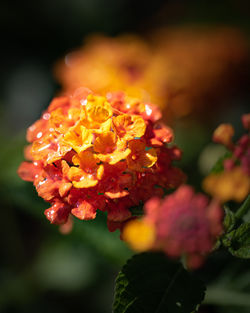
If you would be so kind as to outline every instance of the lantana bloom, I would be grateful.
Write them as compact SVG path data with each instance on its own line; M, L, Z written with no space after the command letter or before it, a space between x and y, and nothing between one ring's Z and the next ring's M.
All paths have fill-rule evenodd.
M242 123L244 127L248 132L248 134L244 134L235 144L232 139L234 134L234 129L232 125L228 124L222 124L214 131L213 140L218 143L222 144L228 148L232 153L231 157L225 159L223 163L223 172L210 174L203 182L204 190L218 199L222 202L226 202L232 200L239 202L242 202L250 192L250 137L249 133L250 127L250 114L246 114L242 116Z
M202 194L195 194L194 190L190 186L182 185L173 193L162 199L155 197L147 201L144 207L145 215L141 220L134 220L127 222L122 233L122 238L136 251L157 250L163 251L169 256L175 258L185 256L188 268L197 268L202 264L207 254L213 249L216 239L222 233L222 222L223 212L217 201L209 201L208 197Z
M164 118L168 121L194 112L199 113L200 118L209 116L211 103L220 104L220 99L229 96L229 90L235 90L245 78L245 67L248 62L248 48L247 41L239 31L226 27L200 29L184 27L186 28L166 28L155 31L145 38L132 35L124 35L116 37L92 36L86 39L83 46L67 55L55 65L55 75L62 87L62 93L67 94L81 86L85 86L105 96L108 91L124 90L129 96L140 98L142 102L148 101L157 104L165 111Z
M162 195L164 188L175 188L183 182L185 175L177 168L172 165L172 161L180 158L181 152L177 147L168 145L173 139L173 133L171 129L160 122L161 113L154 105L142 103L138 100L129 98L123 93L110 93L105 97L94 94L85 87L77 90L73 96L55 98L39 120L30 127L27 132L27 140L31 143L25 150L26 161L21 164L18 171L21 178L27 181L32 181L39 195L52 206L44 212L51 223L60 224L66 223L70 214L82 220L95 219L97 209L108 212L108 224L111 230L120 227L121 223L132 216L130 208L137 205L155 195Z
M121 90L125 91L128 95L139 98L143 101L149 101L161 105L165 96L165 88L161 85L164 83L162 74L163 58L159 58L149 44L144 39L134 35L123 35L115 38L97 35L88 38L85 44L79 49L68 54L64 59L59 61L55 67L55 76L62 85L64 94L70 93L75 89L83 85L103 95L111 91Z

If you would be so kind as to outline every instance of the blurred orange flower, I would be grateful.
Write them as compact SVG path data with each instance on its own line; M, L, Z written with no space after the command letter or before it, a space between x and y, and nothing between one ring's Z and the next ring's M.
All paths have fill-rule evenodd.
M223 202L226 202L230 200L241 202L245 199L250 192L250 137L249 132L250 128L249 121L250 114L246 114L242 116L242 125L248 130L248 134L244 134L235 145L232 140L234 133L234 129L232 125L228 124L222 124L214 131L213 140L224 145L231 151L232 155L231 157L225 159L223 163L223 170L219 173L213 173L204 178L203 185L204 190L218 199Z
M230 97L229 91L234 91L242 85L242 81L246 80L245 67L249 66L249 50L244 36L237 30L230 28L196 28L185 27L181 28L166 28L154 31L147 39L132 35L125 35L114 38L102 36L93 36L87 39L86 44L78 50L67 55L64 60L59 61L55 67L55 75L62 86L64 94L70 94L75 88L86 86L98 93L105 96L107 92L118 90L125 91L129 96L138 98L143 102L157 103L164 111L164 119L169 121L173 118L177 118L193 113L200 113L212 105L219 104L221 98Z

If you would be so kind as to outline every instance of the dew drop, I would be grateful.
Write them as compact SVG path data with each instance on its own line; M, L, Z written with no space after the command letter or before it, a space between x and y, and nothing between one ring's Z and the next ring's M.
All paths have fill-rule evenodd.
M36 137L38 138L38 139L42 137L43 133L41 132L39 132Z

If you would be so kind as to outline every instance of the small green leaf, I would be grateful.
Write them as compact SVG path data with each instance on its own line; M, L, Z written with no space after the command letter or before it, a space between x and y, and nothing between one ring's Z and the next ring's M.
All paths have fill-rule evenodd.
M249 194L239 209L236 211L235 216L238 219L244 218L246 214L250 211L250 196Z
M113 308L113 313L186 313L195 312L204 298L205 292L205 287L203 283L193 276L195 275L188 272L183 268L181 264L171 261L162 253L142 253L133 257L126 264L118 275L116 282L115 294Z
M229 250L231 254L237 257L246 259L250 258L250 223L245 223L235 230L231 232L226 236L229 244L230 241L230 243Z
M232 231L226 234L222 237L222 241L223 245L227 248L230 248L231 247L233 238L235 234L235 230Z
M225 212L224 223L223 221L225 231L228 232L232 231L235 225L236 221L235 214L227 207L224 208Z

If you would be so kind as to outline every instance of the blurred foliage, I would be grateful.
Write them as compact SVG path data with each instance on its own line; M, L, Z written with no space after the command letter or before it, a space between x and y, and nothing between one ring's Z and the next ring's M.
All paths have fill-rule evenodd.
M229 152L229 151L224 154L226 155L224 155L218 159L218 160L214 165L211 170L211 173L216 174L217 174L223 171L224 169L224 167L223 162L227 159L232 157L232 152Z

